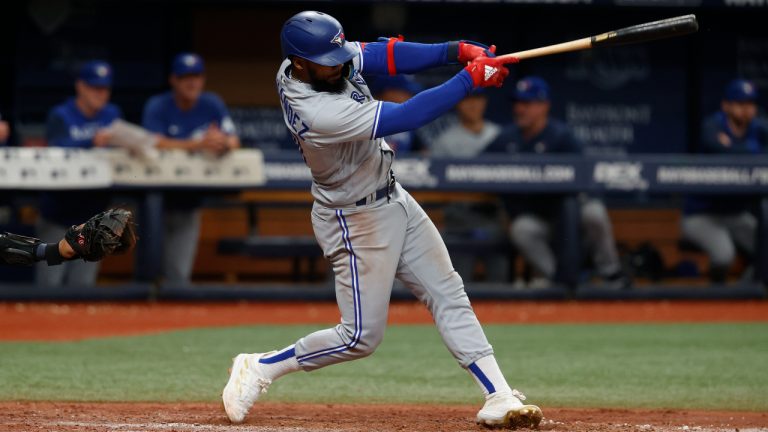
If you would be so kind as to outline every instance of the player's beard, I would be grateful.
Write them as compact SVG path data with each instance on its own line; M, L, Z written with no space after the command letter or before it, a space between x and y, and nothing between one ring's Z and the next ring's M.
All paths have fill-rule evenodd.
M311 69L308 71L310 77L311 83L310 83L314 91L319 92L326 92L334 94L339 94L343 93L346 87L346 81L343 75L334 81L329 81L318 79Z

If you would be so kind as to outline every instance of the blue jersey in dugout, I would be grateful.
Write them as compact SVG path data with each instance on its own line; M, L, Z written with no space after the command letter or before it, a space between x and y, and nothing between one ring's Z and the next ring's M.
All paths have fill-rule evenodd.
M557 153L561 154L565 153L578 154L582 153L583 146L581 142L573 133L567 124L559 120L550 118L545 127L539 134L528 139L524 138L519 128L514 124L506 126L499 137L483 153L530 154ZM557 215L560 208L561 198L545 194L539 194L530 196L512 195L502 196L502 201L508 213L513 217L523 213L532 213L542 217L553 218Z
M179 109L175 102L172 91L154 96L149 99L144 108L143 117L143 127L153 132L162 134L170 138L180 139L201 138L210 125L214 123L226 134L235 134L234 124L223 101L217 95L207 92L202 93L195 106L185 112Z
M98 130L108 126L115 120L122 117L122 111L114 104L108 104L92 117L86 117L78 108L75 103L75 99L71 98L64 103L53 108L49 113L46 128L46 137L49 146L76 148L89 148L93 146L93 138Z
M203 92L197 102L191 109L183 111L178 107L171 91L151 97L146 103L143 113L143 127L150 131L175 139L194 139L201 138L211 124L216 124L223 133L230 134L235 134L234 124L223 101L215 94L208 92ZM192 191L176 193L168 197L166 204L169 209L182 210L190 210L200 206L202 199L199 193Z
M545 127L540 133L529 139L525 139L522 135L520 129L514 124L506 126L497 140L490 146L486 149L485 153L505 153L509 154L524 153L581 153L583 146L580 140L576 138L569 126L565 123L556 119L549 118Z
M760 118L753 119L743 137L736 137L728 125L725 113L720 111L706 118L702 126L702 139L700 152L705 153L730 154L748 154L763 153L768 151L768 122Z
M702 133L699 153L731 155L746 154L765 154L768 150L768 122L758 117L752 121L743 137L736 137L728 125L725 113L719 111L706 118L702 125ZM689 214L705 213L734 214L752 210L752 201L739 196L691 196L686 198L684 205L684 213Z
M86 117L78 108L75 103L76 99L72 98L53 108L49 113L46 126L46 137L49 146L73 148L93 148L93 138L98 130L108 126L115 120L122 117L122 111L114 104L108 104L100 111L91 117ZM43 193L40 199L40 213L47 220L65 227L83 222L93 215L106 209L110 200L110 193L103 191L64 191ZM87 194L87 199L82 198Z

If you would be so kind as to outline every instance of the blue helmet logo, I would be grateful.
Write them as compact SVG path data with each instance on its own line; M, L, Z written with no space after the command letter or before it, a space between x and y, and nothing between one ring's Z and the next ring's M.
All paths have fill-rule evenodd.
M345 41L344 36L344 34L341 29L340 29L338 33L331 39L331 44L335 44L339 47L343 47Z

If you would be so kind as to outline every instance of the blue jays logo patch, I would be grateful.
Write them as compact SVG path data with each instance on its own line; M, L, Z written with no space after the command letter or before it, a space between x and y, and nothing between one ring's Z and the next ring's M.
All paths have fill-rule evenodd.
M340 29L335 36L331 39L330 43L335 44L341 47L343 46L345 42L345 38L344 34L341 29Z
M356 91L353 91L350 95L352 99L362 104L365 99L365 96L362 94Z

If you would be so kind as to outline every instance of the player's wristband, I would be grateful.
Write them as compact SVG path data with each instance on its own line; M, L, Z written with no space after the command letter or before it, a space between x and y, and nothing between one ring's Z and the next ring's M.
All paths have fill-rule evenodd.
M62 257L59 251L59 247L58 243L51 243L47 244L43 243L39 245L36 252L36 256L40 256L41 249L43 249L43 255L48 265L60 265L66 258Z
M446 43L446 64L459 64L458 58L459 54L459 41L450 41Z

